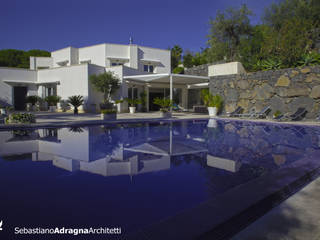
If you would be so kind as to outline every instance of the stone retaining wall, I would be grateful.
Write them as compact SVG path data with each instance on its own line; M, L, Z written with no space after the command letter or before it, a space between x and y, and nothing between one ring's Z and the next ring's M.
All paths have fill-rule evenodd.
M278 110L284 113L296 111L298 107L305 107L308 112L306 116L308 118L314 118L319 115L320 105L320 66L312 66L314 67L309 67L290 69L285 69L273 71L263 71L252 73L237 75L231 75L211 77L210 80L210 91L214 94L220 94L224 100L223 112L232 112L238 105L244 108L246 112L250 109L254 107L257 111L268 105L270 105L272 109L271 115Z
M219 64L225 63L225 61L220 61L218 62L210 63L197 66L191 68L185 69L184 74L189 75L204 76L208 76L208 66Z

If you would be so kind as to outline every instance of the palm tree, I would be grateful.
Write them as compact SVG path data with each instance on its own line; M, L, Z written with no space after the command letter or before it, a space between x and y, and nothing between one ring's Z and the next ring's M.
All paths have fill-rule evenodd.
M84 101L83 96L79 95L75 95L73 96L72 96L68 98L68 102L74 107L74 113L75 115L78 114L78 107L82 105Z

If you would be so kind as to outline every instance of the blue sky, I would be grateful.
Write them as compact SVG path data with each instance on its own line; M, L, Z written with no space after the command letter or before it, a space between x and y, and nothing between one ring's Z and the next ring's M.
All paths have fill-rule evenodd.
M68 46L81 47L105 42L112 43L128 44L131 35L135 43L141 45L161 48L165 48L178 44L185 49L196 51L206 46L206 38L209 28L208 24L210 17L214 18L218 10L222 11L229 7L238 7L244 3L255 13L251 23L258 23L265 7L277 0L194 0L190 1L176 0L161 0L157 1L137 0L56 0L52 1L42 0L0 0L1 11L0 18L0 49L10 48L27 50L32 49L41 49L51 51Z

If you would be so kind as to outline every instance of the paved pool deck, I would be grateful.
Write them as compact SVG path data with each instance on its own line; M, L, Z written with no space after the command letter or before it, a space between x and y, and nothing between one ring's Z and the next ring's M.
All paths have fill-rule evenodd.
M320 177L306 186L300 191L289 198L257 220L232 238L232 240L320 240Z

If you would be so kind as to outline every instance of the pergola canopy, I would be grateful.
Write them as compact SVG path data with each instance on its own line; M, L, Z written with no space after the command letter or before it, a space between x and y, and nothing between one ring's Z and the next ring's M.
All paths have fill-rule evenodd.
M134 81L145 83L152 83L150 82L159 83L170 83L170 79L172 79L173 85L174 83L179 84L184 84L188 85L202 83L206 83L209 81L209 77L180 74L170 74L164 73L166 74L157 74L137 75L127 76L123 77L125 80Z

